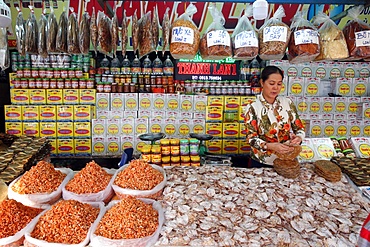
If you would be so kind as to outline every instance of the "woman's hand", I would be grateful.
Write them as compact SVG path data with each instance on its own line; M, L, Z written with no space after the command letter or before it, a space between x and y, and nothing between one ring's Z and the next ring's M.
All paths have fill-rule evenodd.
M266 143L267 149L274 151L274 152L282 154L291 152L295 149L291 146L290 146L277 142L275 143Z
M300 145L302 141L301 137L298 136L293 133L291 133L290 136L291 140L290 138L290 145Z

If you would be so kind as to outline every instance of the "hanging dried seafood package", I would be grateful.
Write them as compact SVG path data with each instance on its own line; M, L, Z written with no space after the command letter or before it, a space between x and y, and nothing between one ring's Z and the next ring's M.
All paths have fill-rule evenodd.
M363 5L359 5L348 10L347 16L353 20L348 22L343 29L343 32L346 39L347 45L349 51L349 55L351 60L355 60L370 57L370 44L369 40L370 34L370 25L366 23L358 18L362 11L363 11L364 7Z
M50 53L57 52L56 43L58 29L58 25L56 17L52 5L50 5L50 14L48 15L47 30L48 28L47 37L47 52Z
M126 10L123 10L122 28L121 37L121 43L122 55L124 56L126 52L128 41L128 32L127 25Z
M93 6L91 19L90 26L90 31L91 41L93 48L95 52L95 54L97 54L97 50L98 36L98 30L96 16L95 12L95 8Z
M284 8L280 5L275 13L272 18L271 18L260 28L258 32L259 42L259 57L263 60L279 60L283 58L290 38L291 30L286 24L281 21L281 18L285 16Z
M159 26L158 13L158 9L157 4L153 10L152 25L152 30L153 46L155 50L156 50L159 43Z
M0 28L0 69L3 70L4 70L10 67L10 59L9 54L8 43L7 28Z
M59 20L58 29L56 40L56 45L57 51L66 53L68 52L67 43L68 24L68 19L66 11L64 10L60 16Z
M87 54L89 53L90 45L90 16L87 11L87 4L88 2L86 0L85 5L85 10L83 14L82 15L81 20L79 26L79 48L81 53L86 55Z
M47 35L48 31L47 26L47 19L45 15L45 13L42 14L41 14L38 25L39 29L38 42L38 51L39 55L44 58L48 57L47 46ZM44 11L45 12L45 8Z
M38 52L38 40L37 42L38 36L38 27L36 18L34 14L33 6L29 6L30 10L30 14L26 24L26 34L25 49L27 53L32 54L37 54Z
M190 4L185 11L185 13L178 17L173 23L171 28L171 32L170 51L172 56L176 59L182 59L180 58L189 59L193 59L198 51L199 47L200 38L200 34L198 29L195 25L191 18L197 11L195 5Z
M137 50L139 45L139 24L137 16L137 11L136 9L132 18L132 39L133 51L135 54Z
M229 34L223 25L225 24L225 20L221 12L217 9L215 4L210 5L208 8L214 21L210 25L207 30L203 35L200 41L200 53L203 59L211 59L220 60L232 56L232 52L231 39Z
M232 35L231 35L233 50L233 58L241 60L250 60L254 58L258 55L259 48L258 43L258 36L248 17L252 16L253 12L253 8L250 4L246 9L244 14L239 20L236 26Z
M25 56L26 53L25 48L26 32L25 23L22 12L21 11L19 8L16 8L18 12L18 14L16 20L15 30L17 43L17 48L18 52L21 56Z
M304 18L305 12L299 10L295 15L292 22L291 26L291 30L292 34L289 41L288 48L288 57L289 61L293 64L297 63L301 63L313 61L320 53L320 41L319 34L316 27L311 23Z
M74 8L70 8L71 12L71 13L68 19L68 33L67 37L68 49L68 53L71 54L78 54L80 53L79 44L79 34L77 17L75 11L74 13Z
M328 61L333 60L344 59L348 57L349 55L346 40L343 33L335 23L330 18L330 17L322 12L320 12L315 16L314 23L316 26L323 25L319 28L320 40L320 55L314 60L326 60Z
M171 30L171 25L169 17L169 12L170 8L168 7L166 10L165 14L163 18L162 27L162 53L163 57L166 50L169 43L170 32Z
M102 53L108 55L111 53L112 49L112 45L111 26L111 21L103 12L99 11L98 14L97 20L98 32L98 44Z
M117 14L117 9L115 9L113 19L112 17L111 26L111 33L112 41L111 39L112 44L113 56L116 56L117 47L119 42L119 28Z
M150 11L140 18L139 23L139 56L140 58L154 51L153 42L152 30L151 17L151 11Z

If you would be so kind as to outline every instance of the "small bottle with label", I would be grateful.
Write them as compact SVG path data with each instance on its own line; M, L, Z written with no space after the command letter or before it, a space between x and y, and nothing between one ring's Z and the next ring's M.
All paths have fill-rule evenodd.
M162 159L161 153L161 149L160 145L152 145L151 150L151 163L157 165L161 165Z
M122 61L121 72L123 74L127 74L131 73L131 65L129 59L127 57L127 55L126 55L124 60Z
M148 162L149 163L151 163L151 145L144 145L141 150L141 159L142 159Z
M147 74L151 74L152 72L152 64L151 59L150 61L148 54L144 60L143 59L142 68L142 73Z
M167 59L164 61L163 68L163 74L167 76L172 76L174 72L174 66L170 58L169 59L169 55L167 55Z
M133 74L137 74L141 73L141 64L139 59L138 59L137 55L135 55L135 59L132 61L131 68L131 73Z
M180 139L180 155L183 156L189 155L189 140L187 139Z
M160 76L163 72L163 65L162 61L158 58L158 55L155 60L153 62L153 69L152 69L154 74L160 74Z

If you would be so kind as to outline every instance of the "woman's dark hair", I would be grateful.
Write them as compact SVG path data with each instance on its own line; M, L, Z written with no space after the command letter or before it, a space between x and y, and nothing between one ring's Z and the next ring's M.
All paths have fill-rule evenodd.
M263 82L267 80L271 74L280 74L284 79L284 74L282 70L279 68L275 66L266 66L263 70L261 76L261 78Z

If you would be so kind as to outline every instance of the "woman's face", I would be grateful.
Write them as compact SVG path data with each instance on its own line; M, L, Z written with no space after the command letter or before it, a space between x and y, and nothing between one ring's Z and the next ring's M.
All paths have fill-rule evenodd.
M275 99L279 94L282 88L282 76L278 73L273 73L275 74L270 74L266 81L261 81L262 89L262 94L268 103L273 103Z

